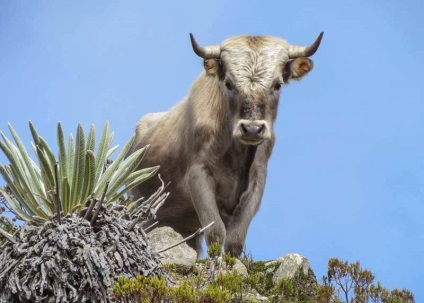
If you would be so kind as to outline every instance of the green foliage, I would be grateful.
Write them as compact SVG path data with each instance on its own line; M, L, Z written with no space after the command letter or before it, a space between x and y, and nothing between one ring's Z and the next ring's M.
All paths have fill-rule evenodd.
M249 274L250 275L246 278L245 282L260 293L266 295L272 294L272 290L275 286L273 282L273 276L275 271L281 263L279 262L274 262L267 265L263 261L259 261L255 262L251 259L244 258L241 260L248 270Z
M275 295L271 298L271 302L280 302L283 300L289 301L290 300L296 301L296 293L294 285L292 280L288 279L284 279L282 280L281 280L273 291Z
M380 283L372 284L374 277L370 271L361 268L359 262L351 264L335 259L329 260L329 272L322 285L317 283L315 276L311 270L306 275L301 269L293 279L284 279L274 284L271 279L276 269L280 266L280 262L255 262L250 259L243 259L243 263L247 261L249 274L246 278L232 272L221 271L216 275L204 275L200 277L194 274L184 277L182 283L178 286L166 286L164 278L160 281L156 278L152 279L141 277L137 277L138 284L134 280L121 279L119 287L115 287L112 293L117 302L152 302L177 303L227 303L258 302L253 295L248 295L256 292L269 298L264 302L275 303L292 303L296 302L311 303L394 303L414 303L413 294L406 290L394 290L390 291L382 287ZM338 282L348 286L353 283L350 289L348 301L344 301L344 293L340 291ZM205 265L211 262L213 263L215 259L208 259L200 264ZM152 286L157 289L152 291ZM203 279L200 283L198 279Z
M315 276L311 269L308 274L304 274L303 270L299 269L298 273L291 279L283 279L274 285L274 287L270 289L269 294L269 302L273 303L288 302L314 302L316 294L316 289L317 285Z
M140 163L146 151L144 148L132 154L128 158L124 159L133 142L134 137L128 141L111 164L108 160L118 146L111 147L114 134L110 132L108 122L104 127L101 138L96 151L96 135L94 126L91 127L87 137L84 132L82 126L78 125L75 140L71 134L66 145L61 124L57 125L58 158L53 154L52 150L30 122L29 126L34 141L33 148L37 158L38 164L30 158L29 154L19 136L9 123L9 129L15 143L10 140L1 132L0 148L4 153L10 162L10 165L4 165L0 163L0 172L10 189L10 193L0 188L0 192L10 207L12 212L20 219L33 224L39 225L53 217L79 211L88 201L97 201L103 199L109 203L116 201L121 198L131 189L154 175L157 171L158 167L137 170Z
M219 274L215 280L210 284L220 289L225 289L229 291L233 299L237 302L241 302L242 300L242 287L244 282L242 277L239 274L235 273L229 273L225 274Z
M381 283L373 284L374 276L369 270L361 268L360 263L356 262L350 264L346 261L341 261L336 258L331 258L328 263L328 275L323 277L323 285L318 285L316 299L318 303L340 303L361 302L365 303L369 302L378 303L411 303L415 302L412 293L405 289L399 290L395 289L391 291L381 286Z
M173 294L175 301L175 302L186 303L195 303L197 299L197 296L195 288L188 284L188 282L184 281L180 286L173 288Z
M341 300L337 297L335 289L333 285L318 285L317 288L316 299L317 303L341 303Z
M165 298L169 297L170 290L166 283L165 277L159 278L156 276L149 278L139 275L134 279L118 278L117 282L112 289L112 293L117 302L162 302Z
M197 302L202 303L227 303L231 302L231 295L229 291L225 289L221 289L217 287L210 285L208 285L205 290L200 292L199 301Z
M164 277L160 278L155 276L151 278L147 278L143 276L137 276L135 279L119 278L112 290L111 295L116 303L126 302L137 303L222 303L227 303L231 301L231 295L229 291L218 286L210 284L204 290L198 290L187 282L183 282L180 286L168 286Z
M231 256L231 254L230 253L226 253L224 256L224 261L226 265L229 269L232 269L236 262L236 258Z
M221 255L222 251L222 245L219 243L211 243L208 248L207 252L210 258L220 257L219 256Z

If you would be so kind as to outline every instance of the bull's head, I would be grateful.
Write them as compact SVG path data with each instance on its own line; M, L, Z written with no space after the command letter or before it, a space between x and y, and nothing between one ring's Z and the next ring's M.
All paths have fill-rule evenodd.
M191 33L190 36L193 49L196 54L204 59L204 67L208 75L218 77L220 89L224 98L224 102L228 102L233 120L233 137L237 139L244 144L257 145L271 138L273 123L276 117L278 101L282 85L287 83L292 79L301 80L313 67L313 61L308 58L316 52L320 44L323 34L322 32L311 46L302 46L290 45L284 40L278 38L265 36L243 36L231 38L224 41L221 45L199 46Z

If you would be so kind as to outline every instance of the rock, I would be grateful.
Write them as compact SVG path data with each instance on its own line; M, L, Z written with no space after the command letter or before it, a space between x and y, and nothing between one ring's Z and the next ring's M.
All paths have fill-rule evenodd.
M174 268L176 272L179 272L183 274L191 271L197 259L197 254L195 250L190 247L185 243L183 243L175 247L160 254L162 264L166 265L170 265ZM167 247L182 240L183 238L179 233L175 232L172 228L168 227L160 227L154 229L148 233L149 240L152 247L154 251L158 251Z
M305 257L299 254L288 254L284 256L279 258L272 263L277 262L281 263L275 272L273 278L273 282L276 283L283 279L292 279L302 271L304 275L308 276L310 268L310 264L309 260Z
M214 269L212 271L214 271L217 276L219 272L220 273L224 275L231 273L235 273L243 277L247 277L248 275L248 271L246 267L239 259L235 258L235 262L233 266L228 268L226 264L223 260L221 256L216 259L216 261L208 262L203 262L208 259L206 259L202 261L195 264L194 272L197 274L201 274L203 272L207 271L211 271L211 266L213 266Z
M235 264L230 268L232 269L226 269L222 270L223 275L224 274L231 273L235 273L243 277L247 277L248 275L248 271L246 267L239 259L235 258ZM219 262L219 263L223 262L221 257L218 258Z
M236 261L234 265L233 266L232 270L243 277L247 277L248 275L248 271L245 265L238 259L236 259Z
M245 298L246 302L253 303L269 302L269 301L268 297L263 296L259 294L255 294L247 293L242 295Z

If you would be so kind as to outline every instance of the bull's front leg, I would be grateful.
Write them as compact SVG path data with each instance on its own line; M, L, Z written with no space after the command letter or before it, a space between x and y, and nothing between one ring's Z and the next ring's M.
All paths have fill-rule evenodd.
M215 188L214 180L202 164L192 165L187 175L187 181L193 205L196 211L202 227L204 227L213 221L214 225L210 228L206 230L205 234L206 242L208 246L212 243L216 242L222 245L224 241L226 232L224 224L220 216L216 201L214 188Z
M252 167L252 172L251 170L248 189L241 195L240 200L230 220L227 225L227 231L225 245L225 251L230 253L233 256L238 257L242 253L248 228L253 217L259 209L260 203L263 195L266 177L266 167Z

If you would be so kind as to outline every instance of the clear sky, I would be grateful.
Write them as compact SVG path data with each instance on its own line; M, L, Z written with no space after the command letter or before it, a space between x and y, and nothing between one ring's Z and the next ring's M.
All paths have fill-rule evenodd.
M261 208L250 228L247 240L247 250L258 260L269 260L295 251L308 257L318 278L325 274L328 258L335 257L351 261L359 260L363 266L373 271L382 284L390 288L408 288L414 292L417 302L424 302L424 125L424 86L422 82L424 67L424 2L419 0L291 1L266 1L216 0L207 5L205 1L1 1L0 6L0 129L7 133L7 122L11 122L30 148L29 120L33 121L41 134L51 145L56 146L56 124L61 121L67 133L74 132L79 121L87 129L93 122L99 132L108 119L116 134L115 143L124 144L132 134L137 120L146 113L167 110L181 99L188 91L192 82L202 70L202 61L192 51L188 34L192 31L200 44L215 44L232 35L249 34L263 34L279 36L294 44L311 44L321 31L326 32L320 49L313 57L315 68L303 81L284 88L275 127L277 142L270 162L266 188Z

